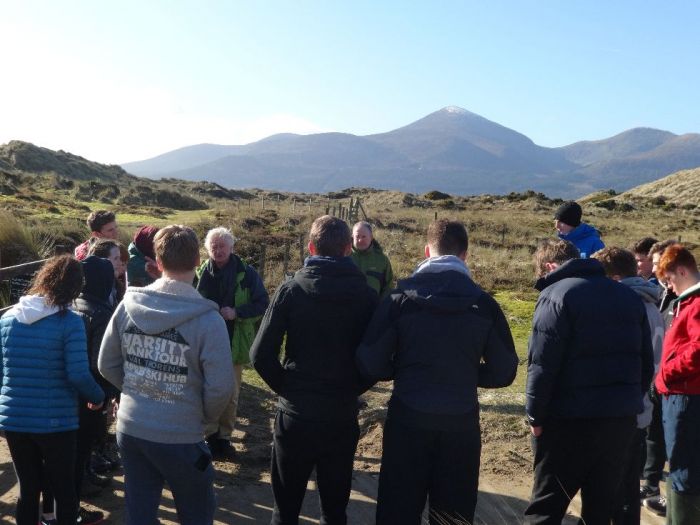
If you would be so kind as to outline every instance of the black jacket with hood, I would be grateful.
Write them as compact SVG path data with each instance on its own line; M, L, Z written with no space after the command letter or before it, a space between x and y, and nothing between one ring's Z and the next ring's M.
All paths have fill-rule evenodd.
M119 391L101 376L97 364L100 347L106 328L115 309L109 301L114 284L114 270L110 261L96 256L89 256L81 262L84 275L84 284L82 292L73 305L73 309L82 319L85 327L87 342L88 361L92 375L105 392L106 397L116 397Z
M433 429L458 430L478 420L477 387L496 388L510 385L515 378L518 362L510 329L503 313L497 302L472 281L463 262L454 255L430 258L420 265L412 277L399 281L398 286L378 307L358 352L358 365L362 374L373 382L394 379L394 386L388 417L399 417L407 424Z
M278 288L264 317L250 352L251 362L265 382L280 396L279 407L284 412L304 419L316 421L352 421L357 415L357 396L365 390L355 363L355 353L377 303L377 293L367 285L366 278L349 257L337 258L315 256L307 259L303 268ZM284 343L284 356L282 364L278 358Z
M551 418L600 418L634 416L642 411L642 396L648 389L654 370L651 337L645 306L639 296L630 288L605 276L604 270L599 261L592 259L574 259L566 262L537 281L535 288L541 292L536 305L528 353L528 374L526 390L526 413L533 427L541 425Z

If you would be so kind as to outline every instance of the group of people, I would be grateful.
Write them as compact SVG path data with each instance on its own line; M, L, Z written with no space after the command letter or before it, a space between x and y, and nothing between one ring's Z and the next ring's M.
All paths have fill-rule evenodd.
M391 265L366 221L350 227L337 217L321 216L310 227L307 258L302 268L278 286L271 301L256 270L235 254L235 238L227 228L210 229L203 242L208 258L201 262L199 239L190 227L176 225L139 228L127 250L120 246L115 214L100 210L87 219L92 236L71 255L55 257L43 266L26 296L0 319L0 343L3 355L0 427L5 434L21 488L16 511L18 525L98 523L104 516L79 507L80 484L91 451L106 425L104 406L114 399L117 441L125 475L126 523L155 525L163 486L169 485L181 524L212 524L215 507L212 459L231 460L237 454L232 442L244 366L249 362L279 398L272 436L271 483L275 504L271 524L297 524L308 481L315 469L322 524L346 524L358 430L359 397L379 381L394 381L385 423L376 515L377 524L418 524L428 501L430 523L473 523L477 499L481 443L477 389L509 386L516 376L518 360L508 322L497 302L473 281L467 262L469 239L463 223L438 219L428 227L423 259L411 276L395 283ZM539 242L534 257L539 295L529 342L526 409L534 456L534 482L525 524L561 523L572 496L581 491L583 524L639 524L640 499L674 525L700 524L700 274L691 252L679 243L643 239L629 250L604 246L596 229L582 222L580 205L569 201L555 211L557 238ZM53 514L38 515L41 490L55 502ZM658 490L666 459L671 467L664 500Z

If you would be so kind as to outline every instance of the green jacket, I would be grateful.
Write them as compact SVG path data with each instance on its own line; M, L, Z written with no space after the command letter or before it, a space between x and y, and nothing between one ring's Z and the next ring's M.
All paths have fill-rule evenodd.
M393 289L393 282L394 278L391 264L387 256L383 252L381 247L376 240L373 240L367 250L361 251L356 250L353 245L351 258L366 277L368 285L376 291L382 299Z
M269 303L269 297L257 272L238 257L232 254L230 261L224 268L218 270L210 260L205 261L196 271L197 279L197 289L203 296L216 302L220 307L231 306L236 309L236 318L232 321L226 321L231 347L234 365L249 364L249 351L256 334L259 319L264 313Z
M143 287L150 284L155 280L145 271L146 261L145 256L136 246L133 242L128 245L129 260L127 264L126 274L127 284L129 286L134 286Z

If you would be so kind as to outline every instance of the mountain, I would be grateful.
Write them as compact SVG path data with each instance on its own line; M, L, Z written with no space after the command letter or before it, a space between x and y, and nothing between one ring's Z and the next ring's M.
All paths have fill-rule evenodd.
M290 191L323 192L354 186L385 188L419 193L435 189L457 194L505 193L530 189L561 197L577 197L599 189L613 189L621 191L679 170L700 166L700 134L679 135L650 128L635 128L603 140L579 142L559 148L541 147L524 135L462 108L449 106L405 126L385 133L362 136L340 133L326 133L309 135L279 134L247 145L231 146L207 144L186 147L146 160L122 165L128 172L151 177L172 177L190 180L207 180L229 187L257 187Z

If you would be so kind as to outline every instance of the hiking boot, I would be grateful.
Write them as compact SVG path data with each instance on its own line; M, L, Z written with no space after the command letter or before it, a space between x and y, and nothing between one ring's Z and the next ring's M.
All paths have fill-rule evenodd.
M89 468L93 471L99 474L104 474L112 470L112 463L99 452L93 452L90 459Z
M112 478L108 476L103 476L88 468L85 474L85 480L90 484L102 488L109 486L112 482Z
M218 451L214 457L221 461L233 461L236 456L236 450L229 440L225 439L218 439L217 449Z
M77 524L82 525L95 525L100 523L104 521L104 516L103 512L99 511L89 511L83 507L80 507L77 520Z
M660 496L646 499L643 502L644 507L645 507L654 513L660 516L666 516L666 497Z
M645 484L640 487L640 499L643 500L649 498L655 497L660 495L660 492L658 486L649 485Z
M218 456L221 450L221 446L222 442L228 440L223 440L218 437L218 432L210 435L205 438L205 442L209 448L210 451L213 457Z
M79 497L81 499L87 499L95 497L101 495L102 489L101 487L92 484L84 481L81 485Z
M103 462L109 466L109 470L114 471L118 470L122 465L120 457L118 448L115 443L106 443L103 447L98 453L101 458Z

